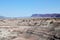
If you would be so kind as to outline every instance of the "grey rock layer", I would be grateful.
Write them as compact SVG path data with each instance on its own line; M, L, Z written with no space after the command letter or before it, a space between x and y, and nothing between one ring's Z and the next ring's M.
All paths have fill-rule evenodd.
M15 19L0 19L0 40L60 40L60 18L17 18Z

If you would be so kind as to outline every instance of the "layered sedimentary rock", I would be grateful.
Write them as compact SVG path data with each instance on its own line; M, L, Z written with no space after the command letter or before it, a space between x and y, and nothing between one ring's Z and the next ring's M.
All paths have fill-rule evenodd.
M11 18L13 19L9 18L11 19L0 19L0 40L60 40L60 18Z

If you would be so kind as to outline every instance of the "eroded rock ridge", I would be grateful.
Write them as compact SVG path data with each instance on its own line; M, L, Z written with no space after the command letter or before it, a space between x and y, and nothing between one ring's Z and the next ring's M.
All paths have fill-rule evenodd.
M16 18L14 19L0 19L0 40L60 40L60 18Z

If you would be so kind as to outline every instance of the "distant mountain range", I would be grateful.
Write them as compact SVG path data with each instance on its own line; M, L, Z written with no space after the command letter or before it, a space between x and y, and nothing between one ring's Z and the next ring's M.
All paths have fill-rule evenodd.
M58 14L56 13L56 14L32 14L32 16L31 17L47 17L47 18L60 18L60 14ZM5 16L0 16L0 19L4 19L4 18L13 18L13 17L5 17ZM20 18L20 17L16 17L16 18ZM15 17L14 17L15 18Z
M60 14L34 14L30 17L51 17L56 18L60 18Z

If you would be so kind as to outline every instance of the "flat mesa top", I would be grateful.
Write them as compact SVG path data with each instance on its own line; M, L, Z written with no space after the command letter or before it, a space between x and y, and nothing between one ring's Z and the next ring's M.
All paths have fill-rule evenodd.
M34 14L30 17L42 17L53 18L60 18L60 14Z

